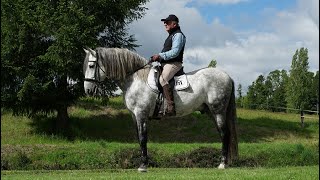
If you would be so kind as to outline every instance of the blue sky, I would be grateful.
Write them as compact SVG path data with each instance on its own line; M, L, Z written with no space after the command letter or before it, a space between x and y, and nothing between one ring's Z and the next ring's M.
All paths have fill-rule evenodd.
M217 67L228 73L235 81L236 86L240 83L245 90L260 75L267 76L271 71L283 69L289 71L292 61L292 57L297 49L303 47L308 49L309 63L309 70L313 72L319 70L319 0L195 0L151 0L145 5L148 9L144 17L136 21L129 25L129 33L134 35L140 47L136 49L138 54L146 58L161 51L163 43L168 34L164 29L163 24L159 19L167 17L170 13L179 16L181 29L187 37L187 41L184 53L184 70L188 72L206 67L213 58L217 61Z
M215 18L219 18L220 22L222 22L226 25L232 27L236 29L247 29L256 27L259 28L258 24L262 22L258 21L263 17L266 12L274 11L280 11L294 8L297 2L293 0L253 0L245 1L233 4L209 3L203 3L199 4L194 0L194 1L187 3L185 7L193 7L197 9L200 13L202 17L204 17L207 23L211 23Z

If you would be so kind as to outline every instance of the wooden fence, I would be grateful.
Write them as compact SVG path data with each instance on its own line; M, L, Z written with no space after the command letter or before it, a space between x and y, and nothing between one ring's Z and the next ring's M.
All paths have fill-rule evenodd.
M318 109L317 111L307 110L298 109L290 108L281 107L269 106L264 106L268 109L272 108L276 109L280 109L287 110L296 111L300 112L300 121L302 129L304 127L305 119L318 119L319 121L319 112L319 108L316 109ZM318 117L306 116L305 114L306 112L311 113L316 113L318 116ZM264 105L252 104L253 105L262 107Z

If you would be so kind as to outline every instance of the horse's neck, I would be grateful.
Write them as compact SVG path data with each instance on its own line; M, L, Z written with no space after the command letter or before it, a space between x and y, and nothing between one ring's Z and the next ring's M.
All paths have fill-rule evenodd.
M127 91L134 82L133 80L133 76L135 73L134 74L127 76L127 78L123 80L118 80L117 85L121 90L122 92L123 90L123 93L127 92Z
M121 91L126 92L127 90L125 81L121 81L117 83L117 85L120 89Z
M128 76L123 80L118 81L117 84L119 87L124 93L133 85L139 81L140 82L144 82L146 83L142 83L146 85L147 80L149 71L150 71L150 68L147 68L139 70L138 71Z

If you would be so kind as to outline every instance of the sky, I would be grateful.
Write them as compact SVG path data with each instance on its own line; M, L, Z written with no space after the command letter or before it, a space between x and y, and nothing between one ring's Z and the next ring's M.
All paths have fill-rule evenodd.
M174 14L179 18L181 29L187 39L184 54L184 59L183 64L185 72L189 72L206 67L207 67L212 59L217 60L217 68L221 69L230 75L234 79L236 88L241 84L243 92L246 93L248 86L257 79L259 75L267 76L271 71L283 69L289 71L292 61L292 57L297 49L303 47L308 49L309 63L309 71L315 72L319 70L319 0L151 0L144 6L148 8L145 13L144 17L129 24L129 34L133 34L137 40L137 44L142 45L135 50L138 54L146 58L158 53L162 50L163 44L168 34L165 30L163 24L160 19L167 17L170 14Z

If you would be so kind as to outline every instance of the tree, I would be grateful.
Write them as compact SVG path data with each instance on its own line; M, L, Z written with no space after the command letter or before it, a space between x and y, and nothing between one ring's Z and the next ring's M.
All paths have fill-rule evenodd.
M248 86L248 91L246 97L244 99L244 104L243 102L244 108L255 109L257 108L256 102L257 96L257 94L255 90L255 82L252 82L252 84Z
M311 72L307 72L307 78L309 82L308 81L309 87L310 88L306 88L305 91L304 108L302 109L308 110L312 110L316 111L317 109L318 104L319 88L319 73L318 71L315 73Z
M93 47L100 46L133 48L138 46L134 44L135 40L132 35L128 35L125 28L131 22L142 17L146 8L142 7L146 0L138 0L122 1L106 0L102 1L74 0L70 1L64 0L43 1L19 0L3 0L1 3L1 39L1 106L8 108L13 109L15 113L32 115L42 112L42 113L57 112L57 130L62 130L68 128L68 115L67 108L75 99L81 95L82 91L81 83L76 87L70 87L68 84L68 77L82 81L83 77L81 70L84 57L83 47Z
M308 65L308 52L307 48L300 48L300 50L297 49L294 55L293 55L289 78L288 77L288 82L286 88L286 95L287 107L291 108L300 109L304 109L308 108L308 104L310 103L306 101L310 98L310 91L312 80L311 75L308 71L309 66Z
M265 83L265 79L263 75L259 75L256 81L252 82L252 85L249 86L245 102L244 106L245 108L256 109L266 109L268 105L267 97L268 97L267 89Z
M271 72L268 74L265 84L266 84L266 88L268 96L267 98L268 104L271 107L272 111L281 111L281 109L275 107L286 107L285 94L285 84L287 81L287 72L284 70L275 70Z
M239 84L237 89L238 97L236 102L239 107L242 107L242 97L243 99L242 94L242 86L243 85Z
M311 91L311 110L316 110L314 111L318 110L319 102L319 72L318 70L315 74L314 78L313 76Z
M268 94L267 91L265 84L265 79L263 75L260 75L256 80L254 89L256 93L256 104L258 105L258 109L266 109L267 105L268 105L267 98Z
M217 64L217 61L214 59L212 59L208 66L209 67L215 68Z

